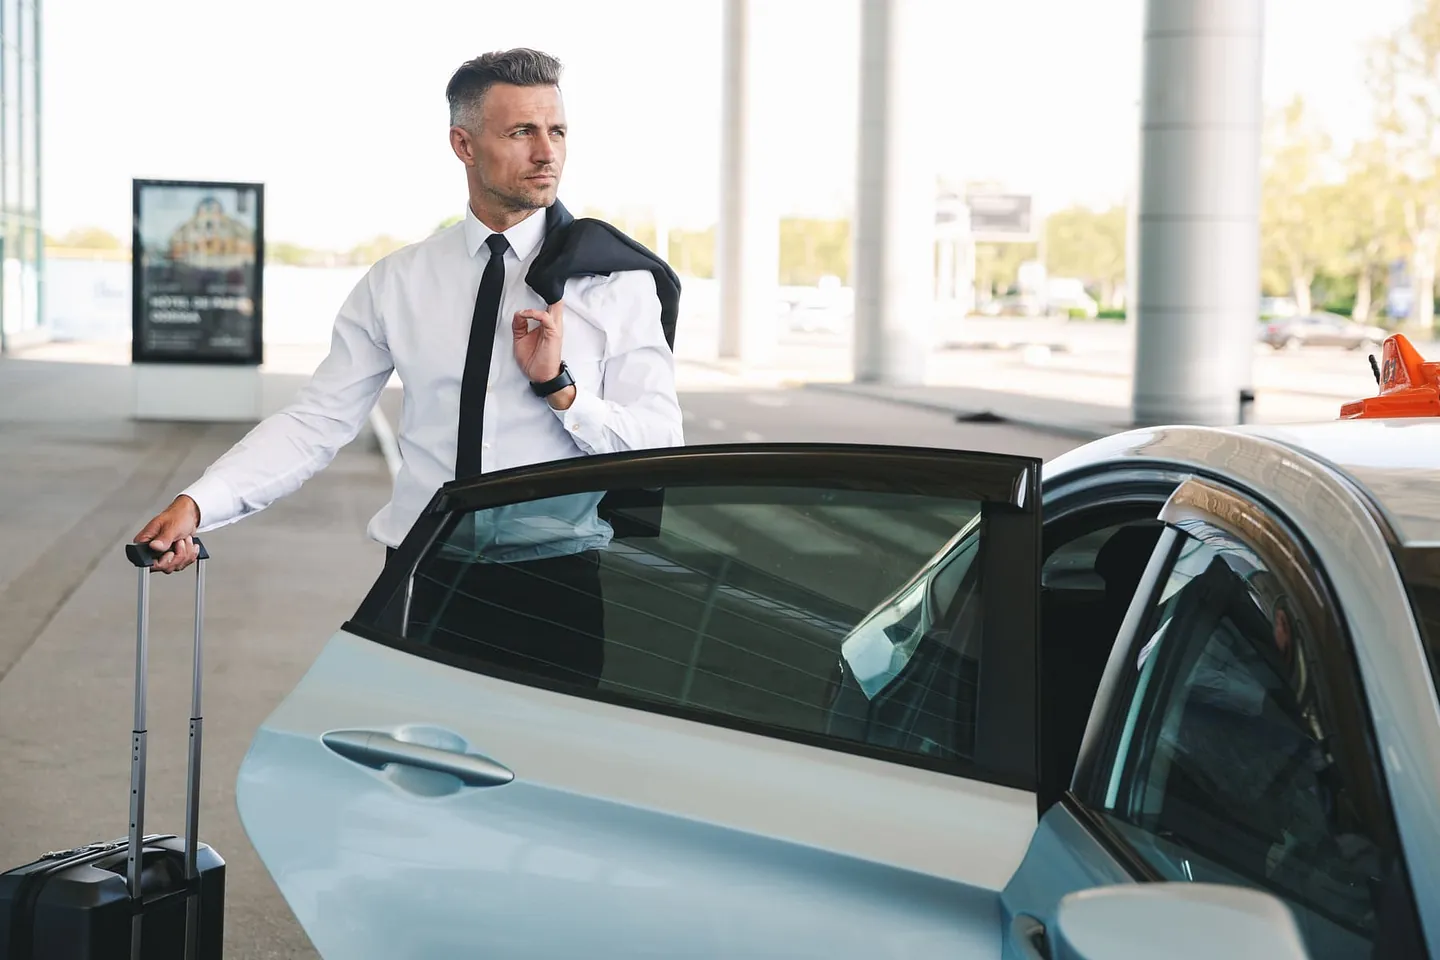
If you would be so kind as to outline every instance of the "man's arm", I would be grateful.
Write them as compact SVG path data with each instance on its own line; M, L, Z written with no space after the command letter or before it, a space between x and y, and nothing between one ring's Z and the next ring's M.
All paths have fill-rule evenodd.
M156 568L166 573L185 567L195 559L189 536L225 525L259 511L299 488L306 480L330 463L339 449L355 438L393 370L393 363L375 307L372 270L355 286L334 321L330 351L290 405L265 419L207 469L202 477L183 491L170 508L150 522L135 539L169 554ZM174 542L184 539L184 549Z
M603 381L604 396L580 389L565 408L555 410L579 448L590 455L623 451L684 445L682 415L675 387L674 359L660 323L660 305L652 275L644 270L617 273L611 282L613 302L605 307L615 313L598 318L604 325L609 345Z

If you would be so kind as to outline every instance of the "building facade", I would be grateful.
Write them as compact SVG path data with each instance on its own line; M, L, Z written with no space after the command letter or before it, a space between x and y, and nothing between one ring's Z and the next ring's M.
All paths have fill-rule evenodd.
M20 341L43 337L44 297L44 241L41 226L41 0L0 0L0 351Z
M175 230L170 238L168 255L170 260L197 268L212 269L238 269L252 262L256 254L252 228L245 223L228 215L219 201L212 197L205 197L197 206L195 214Z

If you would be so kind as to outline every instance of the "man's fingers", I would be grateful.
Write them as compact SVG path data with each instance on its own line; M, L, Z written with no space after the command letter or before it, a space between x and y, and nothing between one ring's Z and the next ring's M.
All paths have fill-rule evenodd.
M557 324L563 321L564 308L563 307L563 300L561 300L549 305L549 314Z
M166 522L158 526L149 541L151 547L159 551L166 551L171 549L175 544L176 539L173 524Z
M198 551L191 536L176 539L172 549L165 553L156 563L155 569L166 574L182 571L198 560Z

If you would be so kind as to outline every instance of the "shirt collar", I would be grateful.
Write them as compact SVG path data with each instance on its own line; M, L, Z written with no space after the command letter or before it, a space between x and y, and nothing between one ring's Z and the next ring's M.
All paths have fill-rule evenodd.
M544 238L546 222L546 211L540 208L522 221L503 232L517 258L524 261L536 250ZM465 233L469 254L473 258L490 235L495 232L479 220L467 203L464 222Z

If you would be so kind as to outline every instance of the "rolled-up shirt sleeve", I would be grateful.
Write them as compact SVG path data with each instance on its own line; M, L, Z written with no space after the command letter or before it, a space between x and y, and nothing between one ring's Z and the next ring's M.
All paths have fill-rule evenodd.
M291 404L265 419L207 469L201 478L183 491L199 506L202 533L257 512L292 492L331 462L338 451L357 436L394 369L392 359L375 306L373 269L356 285L337 314L328 354Z
M579 388L569 408L555 411L581 451L590 455L683 445L683 420L675 386L674 355L665 339L660 321L661 308L653 277L648 271L626 271L615 274L606 298L595 307L608 339L601 394Z

